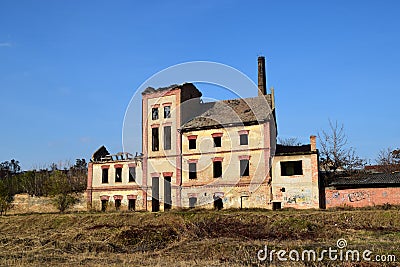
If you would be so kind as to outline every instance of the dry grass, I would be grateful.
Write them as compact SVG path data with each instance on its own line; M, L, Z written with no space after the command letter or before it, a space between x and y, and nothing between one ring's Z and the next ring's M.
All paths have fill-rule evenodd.
M0 266L7 266L55 266L141 266L267 266L266 262L257 261L257 251L267 245L269 249L283 250L322 249L336 246L337 238L346 238L350 249L371 250L376 254L394 254L400 259L398 250L400 243L400 211L392 207L392 209L308 211L283 210L279 211L249 210L203 211L199 210L183 211L174 211L163 213L82 213L60 214L32 214L5 216L0 217ZM304 262L287 262L284 266L383 266L371 263L325 262L318 263ZM397 266L397 264L388 264L385 266ZM274 263L281 267L282 263Z

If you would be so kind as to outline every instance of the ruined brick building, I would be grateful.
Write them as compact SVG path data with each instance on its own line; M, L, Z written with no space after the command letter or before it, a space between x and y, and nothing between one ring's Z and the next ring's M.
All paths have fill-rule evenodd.
M258 92L254 92L256 97L203 103L201 99L202 93L191 83L160 88L148 88L142 92L142 153L135 156L126 152L112 155L103 147L95 152L89 165L87 195L89 206L93 209L121 209L159 211L183 207L222 208L261 208L272 209L285 207L308 208L320 208L320 183L318 173L318 153L315 142L315 137L311 137L311 144L299 147L276 146L277 133L276 127L274 89L267 93L264 57L258 57Z

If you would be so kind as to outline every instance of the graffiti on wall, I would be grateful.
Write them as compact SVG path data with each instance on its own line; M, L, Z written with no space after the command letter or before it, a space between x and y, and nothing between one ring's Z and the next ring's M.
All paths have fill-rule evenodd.
M286 202L289 204L306 204L310 203L310 198L307 196L303 194L297 194L286 198Z
M360 191L356 192L353 192L348 194L348 198L350 202L354 202L361 201L370 197L369 193L364 191Z
M288 192L285 198L286 203L291 204L310 204L312 201L311 191L309 190L298 191L296 190L298 192Z
M327 207L336 207L346 205L357 207L381 205L388 203L395 205L400 205L400 186L395 188L368 188L334 190L326 189L326 201Z

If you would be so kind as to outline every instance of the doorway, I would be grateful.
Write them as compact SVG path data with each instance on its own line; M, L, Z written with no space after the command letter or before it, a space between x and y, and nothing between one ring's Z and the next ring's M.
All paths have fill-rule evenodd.
M152 177L152 212L158 212L160 208L159 197L159 178L157 177Z
M220 210L223 209L223 202L221 198L219 197L214 197L214 209Z
M172 205L171 190L171 177L165 177L164 180L164 210L170 210Z
M101 200L101 211L104 212L106 211L108 203L108 200Z
M272 207L274 211L275 210L281 209L281 202L275 202L271 203L274 205Z
M129 199L128 202L128 210L131 211L135 211L136 201L136 199Z

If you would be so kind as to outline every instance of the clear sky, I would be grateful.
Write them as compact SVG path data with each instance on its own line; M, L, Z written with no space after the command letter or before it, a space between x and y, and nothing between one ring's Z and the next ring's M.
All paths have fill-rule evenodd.
M112 153L122 150L121 132L125 110L136 89L153 74L174 64L196 60L220 62L236 68L257 82L257 56L263 54L267 60L268 84L275 87L279 137L297 137L306 143L308 136L328 127L328 118L343 123L351 146L355 147L359 155L373 161L381 148L400 146L399 102L400 98L400 0L272 1L138 1L0 0L0 110L1 114L0 143L0 161L15 159L20 161L24 169L77 158L89 158L98 147L105 144Z

